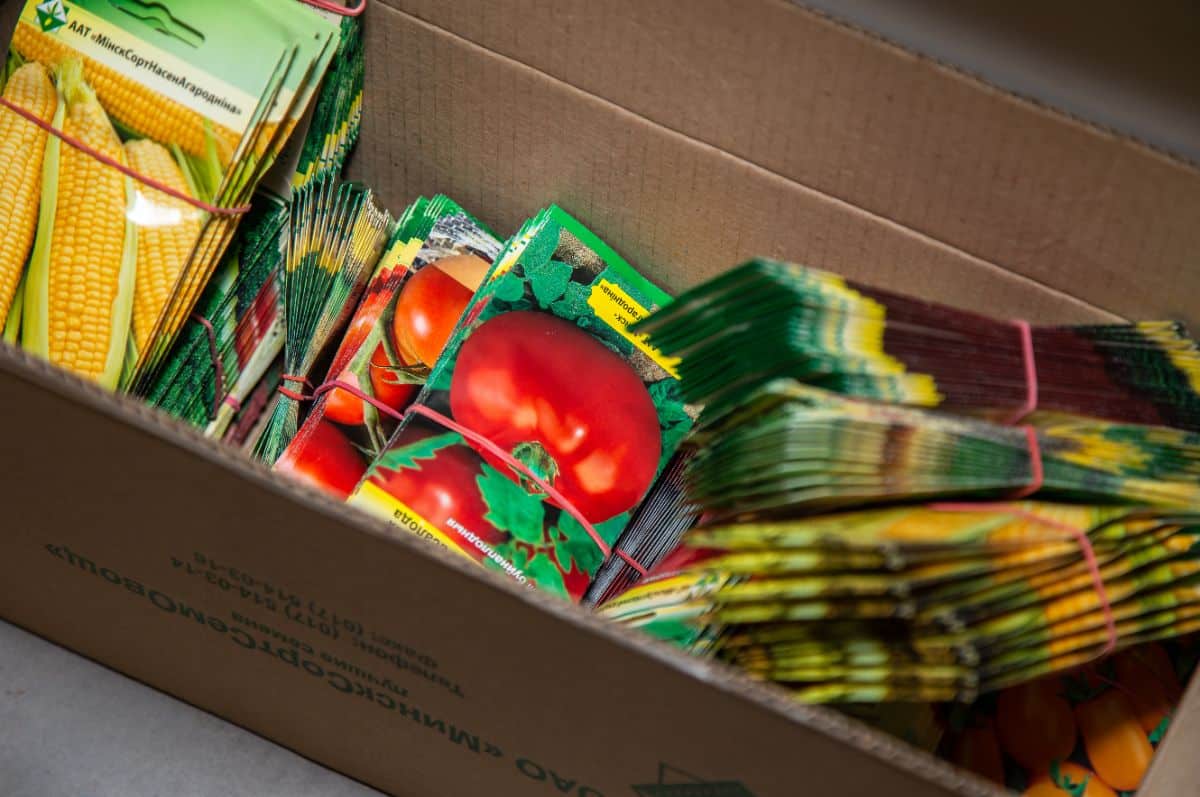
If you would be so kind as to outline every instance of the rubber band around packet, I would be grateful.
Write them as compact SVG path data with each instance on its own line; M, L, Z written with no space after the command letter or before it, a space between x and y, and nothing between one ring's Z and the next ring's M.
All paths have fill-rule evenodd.
M1073 537L1083 556L1104 616L1106 633L1108 637L1104 647L1093 659L1100 659L1114 651L1119 640L1115 616L1109 600L1095 551L1087 532L1069 524L1040 516L1032 512L1005 503L958 503L927 503L927 507L936 511L956 512L1001 511L1022 519L1045 526L1065 531Z
M223 399L224 387L224 369L219 353L215 329L210 321L198 313L192 312L191 319L203 327L207 336L210 354L214 370L214 396L210 419L215 418L218 414Z
M3 97L0 97L0 106L6 108L59 139L73 148L86 154L96 160L149 187L214 215L225 216L239 216L248 213L252 209L250 205L233 208L224 208L206 203L149 177L142 175L129 167L89 146L43 120L35 114Z
M1010 500L1015 500L1025 498L1039 491L1044 486L1044 465L1037 430L1032 425L1026 425L1021 427L1025 433L1030 461L1030 471L1031 475L1029 483L1019 488L1009 496Z
M1017 319L1010 322L1018 329L1020 334L1024 375L1026 390L1026 398L1024 403L1015 409L1013 414L1002 422L1008 425L1015 425L1037 410L1038 402L1038 379L1032 335L1032 328L1028 321Z
M406 411L400 412L355 386L338 380L332 380L321 385L308 396L280 387L278 392L300 401L316 400L326 393L336 389L341 389L370 404L382 413L396 420L402 420L411 412L422 416L445 428L455 432L485 449L530 480L581 526L606 558L614 552L587 518L555 488L510 454L488 438L458 423L445 415L420 404L411 405ZM644 578L649 571L639 562L619 549L614 553L629 565ZM308 383L306 378L284 375L283 380Z
M303 3L336 14L343 16L354 17L361 15L365 10L367 5L367 0L360 0L356 6L349 7L336 3L329 2L326 0L299 0Z

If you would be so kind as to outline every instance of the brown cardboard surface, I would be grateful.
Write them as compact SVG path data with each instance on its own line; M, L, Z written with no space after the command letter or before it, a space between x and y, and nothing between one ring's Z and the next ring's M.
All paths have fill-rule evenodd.
M802 784L829 796L993 793L972 778L829 711L800 706L723 668L700 663L454 560L417 540L386 538L382 525L278 478L130 401L105 396L0 346L0 463L0 497L10 518L0 536L0 615L396 795L631 794L633 784L654 783L662 763L717 781L739 781L753 797L795 794ZM369 76L364 134L352 168L397 210L418 194L445 190L503 232L550 201L558 201L663 284L679 289L754 253L800 260L884 285L999 314L1063 322L1113 318L1090 302L1132 313L1167 310L1195 299L1195 274L1182 275L1176 254L1199 233L1179 215L1200 203L1200 190L1185 167L1019 102L778 1L746 3L739 26L729 4L700 0L684 16L658 17L678 4L522 3L509 22L469 0L437 7L403 2L438 25L375 2L367 13ZM1151 773L1152 797L1195 779L1200 696L1192 694ZM746 53L745 70L715 83L692 49L733 68L737 51ZM393 640L392 661L354 644L351 626ZM654 81L656 59L681 59L674 88ZM678 48L663 26L671 18L693 39L691 50ZM763 52L794 66L783 77L767 72ZM0 5L0 32L10 30L19 2ZM484 27L508 25L512 53ZM881 86L907 111L881 112ZM557 30L559 52L534 58ZM621 11L657 37L633 33ZM564 72L574 52L589 70ZM1001 147L988 161L978 135ZM1147 250L1123 261L1136 236ZM1145 192L1150 176L1159 180L1162 195ZM998 256L1025 246L1028 259Z
M897 797L992 793L944 764L829 712L788 702L721 667L694 662L564 604L467 565L413 538L391 539L383 526L313 492L301 489L130 400L116 400L0 344L0 418L21 420L5 428L4 458L22 465L6 474L0 492L8 509L0 559L0 615L396 795L621 795L656 779L660 762L714 781L740 781L753 797L794 796L798 778L823 784L823 795L874 795L882 783ZM381 635L395 642L405 669L353 643Z
M368 82L363 134L350 174L370 181L393 208L400 208L419 193L447 192L505 234L549 202L557 202L584 221L634 263L673 290L698 281L756 254L795 260L896 289L914 291L963 306L985 305L994 313L1037 320L1084 321L1114 317L1058 291L1054 291L650 121L393 9L374 4L368 13Z
M1132 142L994 89L953 70L781 0L616 0L600 3L583 0L385 0L392 5L694 139L718 146L771 172L905 226L947 245L1126 316L1171 316L1195 320L1200 287L1200 170Z

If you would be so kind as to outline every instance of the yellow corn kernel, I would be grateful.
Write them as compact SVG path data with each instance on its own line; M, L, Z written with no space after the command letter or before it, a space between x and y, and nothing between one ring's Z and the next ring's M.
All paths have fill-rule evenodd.
M28 276L22 333L23 345L61 367L115 389L125 357L132 307L136 245L135 227L126 219L132 193L131 180L91 155L53 140L47 145L39 229ZM118 162L125 162L123 146L91 88L83 82L81 61L68 58L56 71L61 106L55 118L65 132L86 146Z
M117 71L81 55L29 23L19 22L14 32L12 45L25 59L37 61L49 67L55 67L67 57L81 58L84 65L84 78L92 87L103 105L116 121L126 128L144 136L168 143L174 143L190 155L202 157L206 154L205 119L201 114L150 90ZM211 122L217 145L218 156L222 164L228 164L238 144L239 136L229 129Z
M137 351L144 351L165 308L199 235L202 222L202 212L182 200L163 193L143 184L135 184L135 199L131 216L137 227L137 258L132 331ZM169 151L158 143L144 139L125 143L125 152L128 164L134 171L191 197L188 184L181 170Z
M36 228L44 151L49 134L8 109L0 108L0 161L4 166L0 173L0 294L0 324L6 319L29 254ZM51 122L57 108L57 93L45 67L36 63L27 63L13 72L3 92L3 97L47 122Z

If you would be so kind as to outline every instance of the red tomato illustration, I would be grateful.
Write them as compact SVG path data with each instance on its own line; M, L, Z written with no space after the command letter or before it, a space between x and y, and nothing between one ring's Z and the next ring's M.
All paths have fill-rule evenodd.
M322 420L315 424L306 438L297 437L274 466L276 470L345 500L351 493L366 470L367 464L345 435L335 426Z
M450 406L455 419L514 455L546 479L592 523L601 522L635 506L651 485L661 453L660 427L654 403L638 375L623 359L575 325L546 313L519 310L494 317L481 324L463 343L455 366L450 392ZM498 469L515 479L512 470L491 454L481 452Z
M395 471L380 469L372 475L371 480L431 524L447 532L461 536L452 525L451 520L472 532L485 542L493 545L504 541L508 537L485 520L488 509L478 488L477 478L481 473L479 460L472 450L462 445L451 445L436 451L431 459L416 459L417 468L405 468ZM410 430L406 435L406 442L415 442L431 435L427 433L415 434ZM467 540L465 550L481 560L484 554Z
M328 393L324 407L324 418L340 424L356 426L364 423L364 414L363 401L349 391L339 388L335 388ZM359 388L359 381L357 376L351 371L347 369L337 377L337 381Z
M402 411L412 400L420 389L420 385L399 381L397 373L389 361L385 347L381 341L373 354L370 363L370 381L374 396L388 406L397 411Z
M406 365L422 364L431 366L435 363L475 291L467 284L481 282L488 267L487 262L473 255L460 255L443 259L429 264L412 274L402 288L395 306L392 326L394 343L398 355ZM458 275L468 283L455 278L452 274Z

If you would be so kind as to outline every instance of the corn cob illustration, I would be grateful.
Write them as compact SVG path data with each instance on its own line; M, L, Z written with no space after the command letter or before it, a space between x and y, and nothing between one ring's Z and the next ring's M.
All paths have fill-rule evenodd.
M136 232L126 215L132 192L132 181L90 155L52 138L46 145L39 227L27 278L22 337L24 347L69 370L112 389L116 385L126 353L135 279ZM60 65L56 74L60 101L54 124L87 146L115 160L124 162L123 146L92 89L84 82L82 62L71 58Z
M119 72L89 58L80 56L68 47L28 23L19 22L14 32L12 46L27 60L37 61L48 67L55 67L68 57L82 59L85 80L91 85L102 104L120 125L143 136L164 142L175 143L191 156L204 157L207 152L206 123L216 140L218 156L222 164L228 163L240 139L233 131L208 121L200 114L145 87Z
M0 244L0 322L7 318L34 238L41 185L43 156L49 134L31 122L6 109L0 109L0 160L6 164L0 176L0 229L5 232ZM53 120L58 104L58 95L45 67L37 63L28 63L14 71L4 89L5 98L47 122Z
M163 312L199 235L202 222L200 211L183 201L146 186L134 185L136 194L134 220L137 225L137 259L132 334L138 351L145 350L155 326ZM125 143L125 153L129 166L137 172L189 196L193 194L183 173L169 151L158 143L144 139Z

